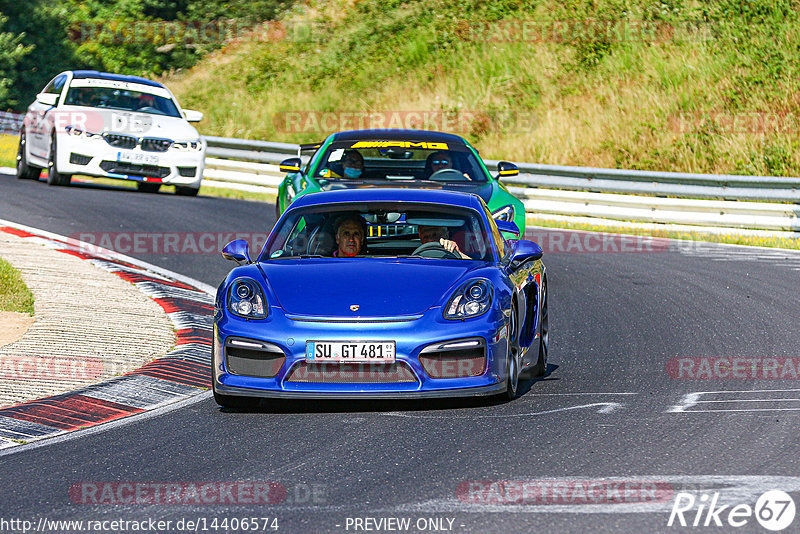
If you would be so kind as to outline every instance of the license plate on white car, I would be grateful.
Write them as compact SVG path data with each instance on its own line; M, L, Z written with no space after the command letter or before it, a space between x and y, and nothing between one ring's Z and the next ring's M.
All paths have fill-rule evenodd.
M159 156L156 155L146 154L135 152L118 152L117 161L138 164L144 164L157 165L159 162Z
M395 341L367 342L310 341L306 344L306 361L315 363L340 362L371 363L395 363Z

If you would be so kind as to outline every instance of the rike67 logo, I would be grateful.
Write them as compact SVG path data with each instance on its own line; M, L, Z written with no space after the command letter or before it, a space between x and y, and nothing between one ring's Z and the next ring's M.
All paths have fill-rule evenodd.
M672 510L667 525L671 527L676 524L685 527L742 527L748 524L754 516L760 526L771 531L782 531L792 524L796 511L795 504L791 496L781 490L770 490L759 496L753 508L748 504L732 504L719 505L720 494L716 492L712 494L702 493L696 498L695 494L680 492L676 494Z

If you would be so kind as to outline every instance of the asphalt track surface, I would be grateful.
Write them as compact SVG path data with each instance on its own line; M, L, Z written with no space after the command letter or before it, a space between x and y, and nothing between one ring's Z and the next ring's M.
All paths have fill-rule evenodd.
M354 518L410 518L413 533L418 520L443 519L441 532L655 532L710 531L764 532L752 516L744 527L667 527L673 495L683 489L714 493L751 505L767 489L785 490L800 504L800 381L789 379L732 379L696 380L673 378L666 372L668 360L679 357L800 357L800 310L797 303L799 257L787 254L702 246L653 253L550 253L545 255L550 285L551 345L549 373L543 380L523 382L523 396L508 404L470 401L380 402L297 402L263 405L256 411L244 413L220 410L211 398L106 430L0 456L0 520L173 520L206 520L251 517L277 518L280 532L361 532ZM205 197L189 198L88 185L59 188L0 174L0 217L63 235L92 232L266 232L274 222L274 205ZM200 483L209 482L266 481L281 483L287 492L279 504L76 504L69 491L82 483ZM611 479L630 491L628 500L612 492L596 493L597 502L573 493L521 504L509 497L497 499L498 484L479 486L492 491L469 493L461 491L473 481L526 481L533 484L567 483L570 492ZM232 266L217 254L127 253L215 286ZM645 482L668 488L662 503L637 495L637 484ZM786 531L800 531L799 517Z

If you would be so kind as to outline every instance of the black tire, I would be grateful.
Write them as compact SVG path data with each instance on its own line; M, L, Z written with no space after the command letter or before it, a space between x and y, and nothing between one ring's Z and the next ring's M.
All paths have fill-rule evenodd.
M32 166L27 163L27 158L25 149L26 143L26 136L24 130L20 134L20 138L16 160L16 175L18 179L38 179L41 170L37 167Z
M157 193L161 186L161 184L155 183L141 182L137 182L136 184L138 192L147 193Z
M187 187L176 186L176 194L180 196L184 196L197 197L199 190L199 188Z
M530 377L541 377L546 373L549 344L549 321L547 284L545 278L542 291L542 300L540 308L539 329L539 351L537 362L528 373Z
M519 350L516 347L515 341L516 337L517 322L516 317L516 307L512 306L511 316L508 333L508 347L506 359L506 370L507 374L506 385L506 391L498 395L499 400L506 402L510 402L517 398L519 391L519 383L521 375L520 368Z
M66 186L70 185L72 176L58 172L57 167L57 151L56 138L54 134L51 140L49 160L48 161L48 174L47 183L51 186Z

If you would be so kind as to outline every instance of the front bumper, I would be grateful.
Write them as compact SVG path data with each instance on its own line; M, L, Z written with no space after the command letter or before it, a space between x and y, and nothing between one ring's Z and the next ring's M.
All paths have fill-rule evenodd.
M506 369L507 339L505 335L507 320L503 311L493 309L482 317L464 321L446 321L441 316L441 309L435 308L416 318L386 322L364 320L340 322L288 319L280 309L272 308L268 319L248 321L225 313L219 313L215 322L214 335L213 380L216 393L234 396L276 398L368 399L466 397L492 395L506 391ZM351 382L337 377L337 382L293 381L292 375L305 365L306 342L315 340L338 341L395 341L397 365L405 368L413 379L402 381L371 381L363 379ZM426 372L418 357L423 348L436 344L474 338L484 339L486 363L476 376L434 378ZM228 337L264 342L279 347L286 357L276 375L271 378L238 375L231 372L226 358ZM357 372L369 376L371 367L380 364L361 364ZM336 364L323 364L336 369Z
M143 151L139 146L131 149L116 148L110 145L102 138L88 138L64 134L58 138L57 162L58 170L64 174L75 174L163 184L199 188L204 170L205 148L194 151L184 151L171 148L164 152ZM127 155L132 161L119 161ZM157 157L156 163L150 160Z

